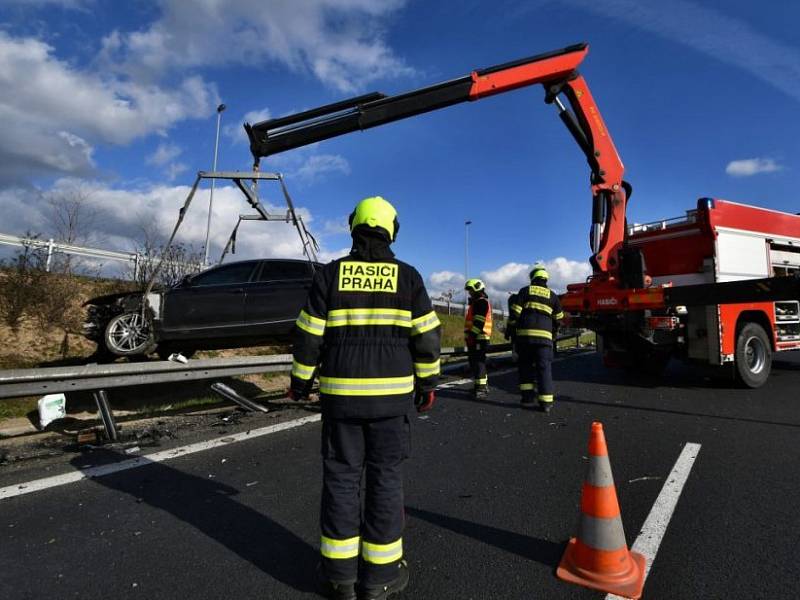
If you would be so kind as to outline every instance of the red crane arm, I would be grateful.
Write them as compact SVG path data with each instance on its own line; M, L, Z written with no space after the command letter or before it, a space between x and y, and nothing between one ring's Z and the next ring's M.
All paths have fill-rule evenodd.
M257 167L260 158L355 131L363 130L467 101L473 101L536 84L542 84L546 91L545 102L556 104L561 118L585 155L591 170L590 179L593 202L591 239L593 255L591 260L596 276L615 277L619 267L618 253L624 241L625 231L625 210L631 187L622 180L624 168L609 133L586 82L576 71L588 52L588 44L579 44L559 50L475 71L470 75L394 96L377 93L367 94L292 115L245 126ZM558 97L562 94L567 98L570 108L566 107Z

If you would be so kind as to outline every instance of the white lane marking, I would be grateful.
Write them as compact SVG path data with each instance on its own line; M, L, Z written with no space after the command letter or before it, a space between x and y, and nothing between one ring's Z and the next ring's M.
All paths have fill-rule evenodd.
M681 493L701 448L701 444L693 443L687 443L684 447L653 506L642 528L631 549L643 555L646 560L644 578L647 578ZM604 600L624 600L624 598L613 594L608 594Z
M35 480L0 488L0 500L14 497L91 478L100 477L125 470L132 469L212 449L290 429L309 423L320 421L322 415L317 414L265 427L166 450L115 463L87 468L83 470Z

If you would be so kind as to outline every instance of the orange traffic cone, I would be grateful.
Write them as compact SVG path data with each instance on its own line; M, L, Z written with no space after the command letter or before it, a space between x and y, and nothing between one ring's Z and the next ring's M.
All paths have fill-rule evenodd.
M580 518L577 537L570 540L556 573L559 578L565 581L625 597L636 599L641 597L644 582L645 558L640 554L628 551L610 465L602 424L593 421L589 443L589 466L582 490Z

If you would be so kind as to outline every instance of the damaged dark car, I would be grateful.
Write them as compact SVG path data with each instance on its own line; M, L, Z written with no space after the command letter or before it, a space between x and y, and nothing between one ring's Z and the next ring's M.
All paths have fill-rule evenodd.
M141 293L116 294L94 298L86 302L87 316L83 334L97 344L97 359L112 360L117 357L140 357L155 353L164 358L177 351L188 358L198 350L233 348L288 342L296 318L305 301L315 269L322 265L302 260L278 259L263 259L226 263L186 278L173 287L148 294L146 301Z

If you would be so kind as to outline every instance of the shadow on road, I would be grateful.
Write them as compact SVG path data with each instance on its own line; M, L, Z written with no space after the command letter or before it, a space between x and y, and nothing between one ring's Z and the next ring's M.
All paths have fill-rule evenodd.
M700 417L719 420L796 428L800 428L800 423L793 423L756 419L747 417L731 416L689 411L650 407L599 401L578 399L567 395L556 395L556 401L561 402L593 406L599 406L618 409L651 412L683 416L696 417Z
M558 564L566 546L566 542L559 543L528 536L482 524L464 520L458 518L408 506L405 506L406 514L461 535L466 536L495 547L501 550L515 554L523 558L537 562L555 569Z
M134 472L125 471L93 479L94 483L129 495L137 501L166 512L196 529L277 580L299 591L313 592L312 577L318 558L317 551L295 534L267 516L233 499L240 491L224 484L185 473L161 463L153 463ZM101 450L92 455L105 462L114 462L131 458L109 450ZM186 571L185 576L196 577L196 573Z
M437 391L437 398L470 402L481 405L495 406L510 409L533 410L532 406L522 406L519 401L519 397L515 396L506 402L492 400L491 389L489 399L484 400L474 398L471 389L450 388L446 388ZM490 380L490 387L497 387L503 391L509 391L497 386Z

